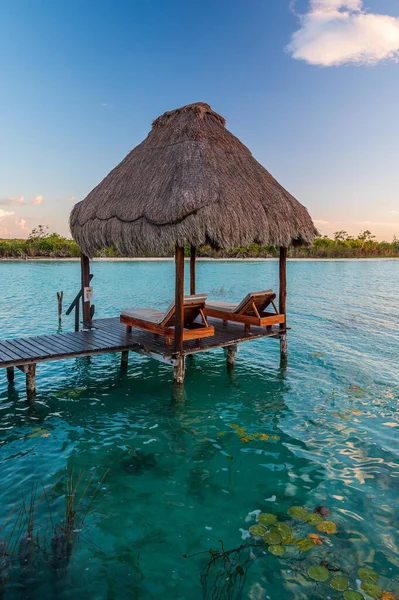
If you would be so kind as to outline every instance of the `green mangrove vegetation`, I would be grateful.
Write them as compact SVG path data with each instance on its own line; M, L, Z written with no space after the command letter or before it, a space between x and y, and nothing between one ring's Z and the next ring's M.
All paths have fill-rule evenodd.
M343 231L335 232L333 239L326 236L316 238L310 247L298 247L289 249L289 258L352 258L399 257L399 239L395 236L392 242L378 241L370 231L366 230L360 233L356 238ZM79 256L80 252L78 246L74 240L49 231L48 227L40 225L32 231L27 239L0 239L0 258L6 259L63 258L74 258ZM256 243L253 243L245 247L232 248L227 251L217 251L206 245L197 249L198 257L221 258L270 258L277 257L279 253L278 247L270 246L266 247ZM115 248L104 248L97 253L98 257L107 258L122 257ZM187 245L185 254L189 257L190 249ZM169 256L173 256L173 248Z

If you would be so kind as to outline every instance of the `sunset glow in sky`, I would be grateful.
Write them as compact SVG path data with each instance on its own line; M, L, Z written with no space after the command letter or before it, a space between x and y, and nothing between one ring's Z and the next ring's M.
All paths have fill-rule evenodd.
M399 1L393 0L203 0L200 4L183 0L108 0L17 0L3 0L1 9L0 110L2 141L0 152L0 237L25 237L37 224L49 225L51 230L69 236L68 217L74 202L83 198L148 133L153 119L165 111L196 101L207 102L227 119L227 127L249 147L256 158L306 207L323 235L343 229L354 235L365 229L388 241L399 234L399 179L398 156L399 122Z

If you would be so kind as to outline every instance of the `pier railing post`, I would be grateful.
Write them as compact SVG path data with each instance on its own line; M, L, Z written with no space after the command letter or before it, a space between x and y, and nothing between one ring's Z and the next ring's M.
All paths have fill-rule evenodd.
M195 296L196 292L196 246L192 245L190 247L190 294Z
M288 350L286 330L286 307L287 285L286 269L287 257L287 247L280 247L279 268L279 312L285 316L285 322L280 324L280 328L281 332L280 337L280 359L283 366L287 364L288 356Z
M89 259L90 258L83 254L81 256L81 276L82 298L82 308L83 328L91 328L91 319L90 300L85 300L85 288L90 287L90 263Z
M184 247L176 244L175 255L175 351L177 355L177 364L174 373L175 381L182 384L184 376L184 358L182 354L183 350L184 311Z

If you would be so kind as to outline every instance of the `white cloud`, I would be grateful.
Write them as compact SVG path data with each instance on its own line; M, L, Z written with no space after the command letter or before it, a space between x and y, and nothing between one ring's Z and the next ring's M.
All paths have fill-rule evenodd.
M319 226L328 225L329 223L328 221L322 220L313 219L314 224L317 226Z
M374 64L387 59L399 60L399 18L367 12L364 8L363 0L309 0L309 9L307 13L299 16L301 23L300 29L293 34L291 41L287 48L294 58L306 61L311 64L325 66L332 66L350 63L365 65Z
M14 215L14 211L5 211L5 210L0 208L0 219L2 219L9 216Z
M40 205L44 202L44 198L43 195L36 195L32 202L33 205Z
M17 219L16 218L15 223L24 233L28 233L30 230L28 226L27 228L27 223L25 219L21 218L22 219Z
M2 206L6 206L21 205L25 204L25 200L23 196L18 196L20 197L10 197L0 198L0 205Z

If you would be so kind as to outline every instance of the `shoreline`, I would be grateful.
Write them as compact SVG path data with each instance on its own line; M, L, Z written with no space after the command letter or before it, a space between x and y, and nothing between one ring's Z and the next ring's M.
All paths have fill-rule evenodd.
M353 261L360 261L364 262L371 261L394 261L399 260L399 257L351 257L319 258L311 257L295 258L287 258L287 262L299 262L303 261L310 262L330 262ZM175 257L98 257L91 259L91 262L173 262ZM0 262L76 262L80 262L80 258L76 257L61 257L57 258L47 257L15 258L6 258L0 257ZM269 257L263 258L223 258L197 257L197 262L267 262L271 261L278 262L278 258ZM185 261L189 262L191 258L185 257Z

